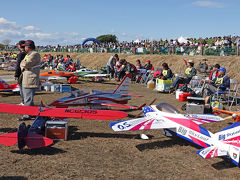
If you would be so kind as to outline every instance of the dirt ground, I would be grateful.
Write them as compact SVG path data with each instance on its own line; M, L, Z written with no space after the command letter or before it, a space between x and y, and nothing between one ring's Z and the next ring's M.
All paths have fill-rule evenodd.
M114 132L109 126L110 121L96 120L69 119L69 130L68 141L64 141L58 142L49 147L34 150L26 149L21 152L17 150L17 146L7 147L0 145L0 180L5 177L13 179L181 179L238 179L240 174L239 169L226 160L220 158L216 158L204 160L195 153L200 148L189 143L181 139L173 139L166 137L162 134L162 130L158 130L127 132ZM130 94L137 94L145 96L140 98L134 98L128 103L131 105L140 105L144 103L150 103L154 98L158 98L155 104L162 102L170 103L180 110L183 103L176 100L174 95L158 93L139 84L131 84ZM17 119L21 115L7 114L0 113L0 135L9 132L14 132L20 123ZM100 90L113 90L117 85L116 81L112 81L101 84L92 82L81 82L73 87L76 88L88 88ZM35 97L35 104L39 105L41 99L47 104L68 94L46 92L42 91L37 93ZM231 124L231 120L204 125L204 127L214 133L222 129ZM19 95L3 94L0 97L0 102L16 104L20 103L20 99ZM93 60L98 62L95 65L102 63L103 59L109 58L109 54L100 55L102 60L97 61L95 56L86 55L81 55L82 62L87 62L87 59L91 59L90 65ZM165 56L152 55L150 58L157 64L161 63ZM138 137L141 132L153 136L151 140L143 140ZM223 58L218 57L218 60L227 64L233 61L230 57ZM125 56L133 61L138 58L145 59L149 57L145 56ZM170 56L168 60L172 59L171 63L182 56ZM132 115L136 115L140 111L126 111ZM175 66L176 71L181 67ZM30 125L33 121L26 121ZM0 75L9 73L0 72ZM231 57L236 59L237 57Z
M236 179L240 175L239 168L234 166L229 162L219 158L204 160L195 153L200 148L190 144L182 139L171 139L162 135L162 130L153 130L143 132L153 136L151 140L143 140L138 137L141 131L131 132L124 132L118 133L113 131L109 126L110 121L73 119L69 119L69 130L68 141L60 141L49 147L33 150L27 149L21 152L17 150L17 146L7 147L1 145L0 158L0 176L21 179L177 179L181 178L188 179ZM149 103L155 98L157 98L156 103L167 102L175 106L179 109L183 103L176 100L174 95L158 93L138 84L131 84L131 88L130 93L144 95L144 97L132 99L128 104L135 105L139 105L145 102ZM1 114L0 119L0 134L15 131L20 123L16 119L21 115ZM91 82L82 82L74 86L78 88L92 88L100 90L110 90L116 87L115 81L103 84ZM45 104L49 104L54 100L65 95L61 93L42 92L38 92L35 98L35 103L39 104L42 98ZM216 132L229 125L230 121L222 122L204 125L212 132ZM9 95L0 97L0 102L17 104L21 101L18 95ZM139 112L132 111L128 114L135 115ZM25 121L29 124L33 121Z

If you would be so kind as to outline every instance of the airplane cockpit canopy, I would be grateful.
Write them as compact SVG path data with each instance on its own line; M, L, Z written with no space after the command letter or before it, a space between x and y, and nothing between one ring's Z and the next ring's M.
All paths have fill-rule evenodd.
M157 105L156 104L156 108L160 111L170 113L179 114L180 112L173 106L167 103L161 103Z
M71 96L76 97L84 96L85 95L94 93L93 92L93 90L91 89L82 89L80 90L72 91L71 94Z

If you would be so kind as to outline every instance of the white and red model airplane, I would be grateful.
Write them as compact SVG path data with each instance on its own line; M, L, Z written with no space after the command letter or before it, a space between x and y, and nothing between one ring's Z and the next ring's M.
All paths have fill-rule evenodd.
M4 80L0 78L0 92L19 92L19 87L17 83L15 84L9 84L4 81Z
M204 148L196 152L202 157L205 158L209 158L221 156L225 156L229 157L234 164L239 165L240 149L240 123L236 122L230 126L214 134L199 125L211 122L215 122L225 120L222 118L214 115L202 114L193 114L189 115L179 114L177 110L169 104L165 103L162 103L158 105L153 105L143 108L144 114L145 112L145 117L141 118L123 121L110 123L110 127L115 131L128 131L139 130L160 129L164 129L165 135L168 136L178 136L182 138L198 145Z
M129 85L130 87L131 75L127 74L120 83L117 88L113 91L101 91L89 89L76 90L76 91L71 92L71 95L63 98L61 98L55 101L50 104L51 106L62 107L74 106L79 105L83 105L83 106L87 105L94 108L99 108L103 106L110 106L123 108L132 109L140 109L147 104L144 104L139 107L126 105L131 98L132 96L135 97L142 97L138 95L130 95L128 93Z

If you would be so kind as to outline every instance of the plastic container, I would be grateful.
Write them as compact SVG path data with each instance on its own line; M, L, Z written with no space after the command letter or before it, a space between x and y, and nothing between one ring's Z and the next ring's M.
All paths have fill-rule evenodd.
M67 92L71 92L71 86L68 84L61 84L60 87L60 92L63 93Z
M155 84L153 80L150 80L147 84L147 88L151 88L154 89L155 88Z
M180 89L177 89L176 92L176 99L179 99L179 95L183 93L184 92Z
M192 96L190 95L192 94L188 93L183 92L183 93L179 95L179 101L187 101L187 97Z

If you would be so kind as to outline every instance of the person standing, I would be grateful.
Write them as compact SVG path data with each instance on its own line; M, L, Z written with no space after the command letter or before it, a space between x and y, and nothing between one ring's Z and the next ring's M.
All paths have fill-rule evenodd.
M22 78L21 76L22 72L20 66L21 61L25 58L26 54L25 49L25 42L26 41L22 40L21 41L20 40L18 44L17 44L20 51L17 56L17 63L14 78L15 76L15 80L19 81L18 82L20 93L21 98L21 102L20 105L24 105L24 100L22 90L21 78Z
M114 54L116 55L110 57L108 61L106 67L107 65L107 74L111 75L111 78L115 77L114 76L115 71L114 67L116 63L119 59L118 54Z
M27 106L34 106L34 100L33 100L35 92L39 87L40 82L39 78L40 72L40 67L41 59L40 54L35 51L35 45L33 41L32 40L29 40L25 41L25 50L27 54L20 64L20 65L22 72L22 89L24 101L24 105Z

